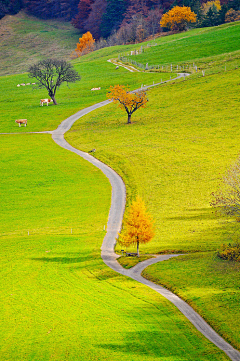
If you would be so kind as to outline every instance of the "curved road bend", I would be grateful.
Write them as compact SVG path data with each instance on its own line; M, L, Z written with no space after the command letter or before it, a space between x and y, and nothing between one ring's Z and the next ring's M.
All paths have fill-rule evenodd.
M52 131L52 138L58 145L77 154L101 170L109 180L112 188L112 193L111 204L107 228L107 232L104 238L101 249L101 255L105 264L115 271L121 274L129 277L151 288L166 298L178 308L202 334L228 355L231 360L236 361L240 361L240 352L235 349L222 338L185 302L177 296L168 290L147 280L140 275L143 269L152 264L165 260L178 255L161 255L157 257L140 263L131 269L124 269L117 261L118 255L115 254L114 249L119 231L120 233L125 206L126 193L125 186L120 176L109 167L87 153L77 150L64 140L64 133L68 131L76 120L92 111L111 103L107 100L82 110L63 121L56 130Z

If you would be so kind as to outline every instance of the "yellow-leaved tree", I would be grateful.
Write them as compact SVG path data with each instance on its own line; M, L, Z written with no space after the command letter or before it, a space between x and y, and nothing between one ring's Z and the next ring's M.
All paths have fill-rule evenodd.
M217 11L220 11L221 9L221 5L219 0L214 0L216 1L207 1L207 2L202 4L202 10L204 15L206 15L208 13L209 9L214 7L215 6Z
M183 7L177 6L175 6L170 10L162 16L160 23L161 27L165 27L174 31L182 31L186 30L188 24L196 22L197 17L195 13L192 11L190 7L182 6Z
M142 107L145 107L148 100L146 96L146 92L144 91L135 92L135 93L128 91L130 90L126 87L121 85L110 86L110 91L108 92L107 97L112 100L113 100L114 103L118 103L120 108L126 111L128 115L128 119L127 123L130 124L131 122L131 117L134 112L138 109Z
M75 50L76 53L78 57L86 54L92 51L93 51L94 47L95 39L93 39L92 34L88 31L87 33L83 34L82 38L79 38L79 43L77 43L77 47Z
M139 244L147 243L151 241L155 235L154 224L153 220L150 214L146 210L145 204L143 200L138 196L135 201L133 201L126 216L122 233L118 235L119 237L118 241L120 245L128 247L130 245L137 244L137 254L139 258Z

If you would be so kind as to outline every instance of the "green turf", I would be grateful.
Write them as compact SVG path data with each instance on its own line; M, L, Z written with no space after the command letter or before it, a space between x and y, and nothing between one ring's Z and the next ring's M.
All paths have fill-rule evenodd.
M240 292L239 288L240 280L240 264L236 262L229 262L218 259L215 254L211 253L207 254L201 253L172 259L168 262L161 262L150 267L143 271L143 275L154 282L159 283L165 286L175 292L194 307L225 339L230 341L235 347L240 348L240 333L235 331L239 330L239 302Z
M197 332L174 307L161 297L145 287L114 272L105 266L100 257L100 248L104 234L103 228L107 220L110 198L110 185L103 174L85 161L54 144L49 135L30 135L1 135L0 161L2 170L1 193L1 244L0 251L1 271L0 298L1 302L0 355L1 360L101 360L187 360L191 358L205 360L227 360L225 356L201 336Z
M58 106L51 105L47 106L45 105L40 107L40 99L49 97L46 89L34 89L32 85L29 85L17 87L16 85L35 81L29 78L27 74L0 77L0 90L2 94L0 108L0 132L26 132L48 130L54 130L65 119L71 115L84 108L106 99L106 94L110 87L116 83L127 85L132 89L140 88L142 84L144 85L163 80L170 79L168 74L159 74L131 73L127 70L123 68L115 70L115 66L107 62L107 58L102 61L76 63L76 69L82 77L81 81L69 85L63 84L56 93L56 98ZM23 118L28 119L28 126L19 128L14 120ZM92 87L101 87L100 91L91 91Z
M150 65L163 64L175 64L185 62L190 62L194 61L196 65L201 58L211 58L223 54L231 53L239 50L239 40L240 22L235 22L233 23L225 24L218 27L197 29L170 36L160 37L153 42L157 45L146 48L144 46L144 53L134 56L130 58L144 64L148 63Z
M219 75L191 79L158 87L148 92L149 102L148 108L140 110L133 115L133 125L126 125L127 117L125 113L112 104L85 117L75 124L65 138L75 146L83 150L96 148L95 156L116 169L123 178L127 187L128 200L134 198L136 194L140 194L146 202L147 207L156 221L156 235L153 241L145 245L140 245L140 253L157 253L214 251L233 234L238 230L238 224L233 221L226 225L225 220L217 217L210 206L212 192L217 189L225 172L235 161L239 153L239 107L237 95L240 77L240 72L237 70ZM229 338L235 343L240 330L238 325L234 322ZM236 317L236 309L228 308L227 318ZM215 319L223 311L215 306ZM201 297L198 293L198 285L194 284L195 297ZM204 299L206 309L213 300ZM136 251L133 246L129 251ZM121 247L116 248L120 253Z

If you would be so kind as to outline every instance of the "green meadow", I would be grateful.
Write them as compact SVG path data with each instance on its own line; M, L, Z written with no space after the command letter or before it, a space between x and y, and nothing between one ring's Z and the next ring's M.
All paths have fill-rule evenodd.
M60 122L77 111L105 99L110 85L123 84L134 89L169 79L170 74L152 73L131 73L122 68L117 69L106 61L134 48L134 45L102 49L72 62L82 78L80 82L61 87L56 94L58 106L39 107L39 99L48 97L46 90L34 90L31 86L17 87L17 84L30 82L26 73L1 77L0 133L18 133L0 135L1 193L0 259L1 263L1 294L0 359L5 361L20 360L173 360L228 360L227 356L208 341L164 298L142 285L112 271L102 262L100 250L108 217L111 194L110 184L102 173L76 155L58 147L47 134L25 134L31 132L56 129ZM113 103L80 119L66 135L67 142L84 151L96 148L95 156L115 169L124 179L127 189L127 204L138 194L142 196L156 221L156 236L153 242L139 249L143 253L185 252L190 255L152 266L145 271L145 276L167 286L186 299L228 340L239 349L239 325L231 319L237 319L239 298L238 266L217 260L214 255L220 244L237 235L238 227L234 221L217 218L210 207L211 193L216 190L224 173L238 156L239 114L238 105L239 69L201 78L195 75L191 78L161 85L148 91L148 107L133 114L133 125L126 125L127 116ZM28 118L28 126L19 128L14 121L18 118ZM185 34L191 39L202 33L199 29ZM100 92L92 92L90 88L101 86ZM173 36L174 44L182 37L178 34ZM228 276L220 277L222 268ZM224 297L213 297L222 293Z
M227 170L236 160L239 155L239 107L238 96L240 73L238 69L233 70L203 77L200 72L189 79L161 85L148 91L149 104L147 108L133 114L133 124L128 126L126 114L115 105L111 104L88 115L76 123L66 136L67 141L81 150L96 149L95 156L115 169L123 178L127 188L128 203L138 194L143 197L149 210L155 218L156 226L156 236L152 242L139 248L143 254L164 253L183 253L196 252L195 269L202 268L192 280L191 297L184 296L205 318L211 324L234 345L239 348L239 325L231 321L238 314L239 296L239 276L237 267L231 267L230 276L234 281L229 288L229 278L223 278L223 286L218 284L216 274L206 277L205 263L201 264L201 259L210 255L219 248L220 244L239 240L238 224L232 219L218 218L210 206L211 194L221 186L221 180ZM178 275L182 260L180 257L177 261L176 271L170 267L173 280L172 288L180 295L184 294ZM151 267L143 274L151 279L153 273L156 280L164 267L160 264ZM221 297L216 300L214 296L221 287L225 287L225 297ZM216 269L221 268L222 262L215 257L212 261ZM221 311L231 297L231 306L226 313ZM170 288L171 282L165 282L161 276L159 282ZM204 290L200 290L201 277L205 278ZM190 272L187 272L186 281L193 270L189 263ZM199 298L200 306L191 300ZM128 267L128 263L121 259L121 263ZM202 298L204 291L210 296ZM120 252L121 248L117 246L116 250ZM189 264L184 260L184 267ZM207 312L210 307L213 312Z
M1 244L0 251L1 269L0 298L1 302L0 351L1 360L114 360L188 360L192 358L204 360L227 360L226 356L197 332L194 328L175 308L159 295L134 281L113 272L102 261L100 251L110 204L111 190L108 181L101 172L77 156L55 145L49 135L43 134L1 135L0 163L1 167Z

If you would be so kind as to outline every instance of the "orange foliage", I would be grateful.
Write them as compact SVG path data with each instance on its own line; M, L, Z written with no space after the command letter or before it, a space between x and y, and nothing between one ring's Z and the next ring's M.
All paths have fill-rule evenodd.
M147 213L145 205L143 200L139 196L135 201L133 201L128 212L126 219L124 223L124 228L123 232L119 236L118 242L122 245L127 247L132 244L137 244L137 252L139 257L139 243L146 243L150 242L153 238L155 233L154 228L153 220L151 216Z
M127 112L128 116L128 124L131 123L131 115L138 109L142 107L145 107L148 100L146 96L146 92L144 91L140 91L135 93L131 93L127 87L119 85L115 85L110 87L110 92L106 95L109 99L113 100L114 103L118 103L120 108L125 110Z
M95 40L93 39L92 34L88 31L87 33L83 34L82 38L79 38L79 43L77 43L77 47L75 50L78 56L84 55L92 51L93 51L94 47Z
M162 18L160 22L161 27L165 27L170 29L173 30L181 31L186 30L187 24L191 22L193 23L196 22L196 15L193 11L192 12L190 7L183 6L183 7L176 6L162 16Z
M230 22L239 21L240 19L240 12L239 10L237 11L231 8L232 9L228 10L225 16L225 21L226 23Z

